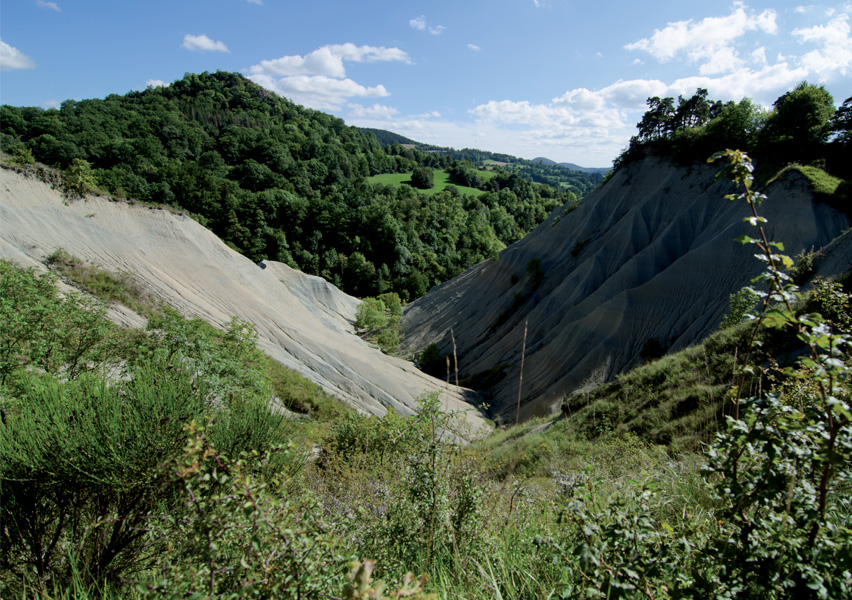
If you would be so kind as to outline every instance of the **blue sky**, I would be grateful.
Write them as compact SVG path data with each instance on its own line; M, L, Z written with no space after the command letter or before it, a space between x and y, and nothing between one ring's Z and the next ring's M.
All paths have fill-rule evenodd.
M606 166L626 146L649 96L691 95L697 87L706 87L714 99L737 100L747 96L766 106L802 80L825 84L838 105L852 94L852 0L812 4L755 1L728 3L690 0L578 2L574 0L371 0L149 0L145 2L90 0L3 0L0 19L0 104L53 107L66 99L98 98L174 81L187 72L226 70L239 72L295 102L342 117L348 124L389 129L422 142L503 152L526 158L542 156L587 166Z

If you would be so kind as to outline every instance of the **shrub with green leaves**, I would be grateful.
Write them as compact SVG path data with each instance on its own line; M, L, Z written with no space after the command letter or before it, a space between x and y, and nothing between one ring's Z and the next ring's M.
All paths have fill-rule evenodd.
M722 329L734 326L741 322L752 310L761 298L761 294L749 287L744 287L729 296L729 309L728 313L723 319L720 325Z
M365 298L359 306L356 313L356 327L360 329L373 330L387 325L386 307L382 300L375 298Z
M213 420L210 438L229 455L263 448L280 439L279 421L269 413L266 397L231 397L226 405L211 404L209 385L178 359L154 361L136 371L128 382L111 384L91 374L68 383L44 378L34 381L23 406L0 429L0 483L4 497L0 513L4 535L0 537L0 564L20 579L41 587L69 581L71 563L95 581L117 580L150 567L164 546L147 535L151 518L159 511L174 508L179 488L159 466L180 453L187 440L186 426L195 419Z
M154 583L141 583L136 587L145 597L172 599L192 597L223 598L313 598L342 588L343 559L336 554L332 529L322 518L310 494L294 494L296 472L284 469L269 469L269 464L292 463L291 448L278 446L263 451L222 453L212 441L211 431L193 422L186 427L186 446L170 464L160 466L161 475L175 482L180 489L180 506L162 516L150 526L152 538L170 549L160 557Z
M376 298L365 298L359 306L356 313L356 328L362 330L365 337L369 340L377 343L384 352L391 354L395 352L399 344L400 319L402 314L402 306L399 296L395 293L385 293Z
M362 542L362 550L375 558L381 571L399 577L410 569L425 572L444 569L457 573L474 568L470 561L484 547L483 526L482 489L469 465L459 460L459 448L454 443L454 416L441 410L440 394L434 393L421 398L417 418L393 440L405 438L405 450L393 464L399 469L399 477L390 491L391 497L386 510L379 518L365 524L370 533Z
M100 302L76 293L67 293L61 296L56 287L56 276L47 272L39 274L33 268L23 269L11 263L0 261L0 387L11 385L15 377L32 368L72 380L84 372L101 370L112 360L108 337L114 328L104 317L106 309Z

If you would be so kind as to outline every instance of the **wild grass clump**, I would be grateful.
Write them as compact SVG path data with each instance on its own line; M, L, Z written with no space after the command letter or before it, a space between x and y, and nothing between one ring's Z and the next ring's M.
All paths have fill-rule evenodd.
M163 304L146 292L142 288L129 273L121 273L117 275L96 266L87 264L81 259L70 254L62 248L58 248L47 259L48 266L71 283L105 302L117 302L148 318L161 314L163 309Z

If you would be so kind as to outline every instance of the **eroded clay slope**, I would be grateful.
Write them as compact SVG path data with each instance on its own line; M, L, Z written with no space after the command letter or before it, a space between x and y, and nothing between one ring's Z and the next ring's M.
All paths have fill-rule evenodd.
M318 277L307 276L280 263L268 263L264 269L227 247L214 234L184 215L97 197L66 203L59 193L43 183L0 168L0 256L26 266L43 266L46 257L59 248L111 272L129 271L151 294L188 316L196 316L220 327L235 315L256 325L262 349L275 359L305 375L328 392L366 412L382 415L389 406L404 414L411 414L419 395L440 389L446 408L466 410L474 428L483 423L465 400L468 392L426 376L409 363L386 355L354 335L352 326L358 301ZM126 311L112 311L116 319L139 325Z
M528 324L521 404L521 418L556 410L565 396L585 386L606 380L638 362L645 343L654 340L667 350L678 350L698 340L716 328L729 307L729 295L747 284L760 268L752 247L733 242L741 233L754 233L744 221L747 205L722 199L733 188L729 182L715 182L715 168L702 165L680 169L651 157L617 172L606 185L589 196L570 214L557 210L530 235L503 251L497 261L488 260L434 289L411 305L403 317L403 344L408 352L417 352L433 341L443 351L451 351L450 330L455 334L461 372L472 375L504 364L506 377L494 387L493 412L512 421L517 400L524 325ZM790 256L810 247L821 248L849 226L847 218L823 204L814 203L807 182L795 172L766 189L769 198L760 210L769 220L767 231L773 239L783 241ZM543 277L536 288L526 268L532 258L541 259Z

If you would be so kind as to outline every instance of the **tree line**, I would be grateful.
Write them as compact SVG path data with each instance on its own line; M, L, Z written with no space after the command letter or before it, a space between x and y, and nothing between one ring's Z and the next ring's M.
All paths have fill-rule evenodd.
M648 109L637 124L637 133L615 163L617 167L643 156L648 147L685 161L702 160L720 148L737 148L750 153L765 170L777 169L791 163L817 166L843 179L849 179L852 169L849 154L852 126L852 97L848 98L836 110L833 96L822 86L803 81L794 88L780 96L768 111L750 99L725 102L709 99L707 89L699 88L690 98L652 97L647 99Z

